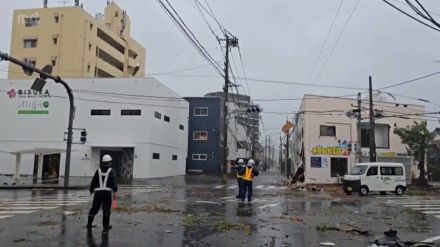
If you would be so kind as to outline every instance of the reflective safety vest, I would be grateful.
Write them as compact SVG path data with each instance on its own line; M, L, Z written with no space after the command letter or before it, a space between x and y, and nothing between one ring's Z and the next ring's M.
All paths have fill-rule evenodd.
M253 173L252 175L253 168L246 167L245 169L245 173L243 175L243 179L247 181L252 181L253 179Z
M102 173L101 169L98 169L99 185L100 187L94 190L97 191L112 191L112 189L107 187L106 187L110 172L113 169L109 168L106 173ZM103 178L104 176L104 180Z

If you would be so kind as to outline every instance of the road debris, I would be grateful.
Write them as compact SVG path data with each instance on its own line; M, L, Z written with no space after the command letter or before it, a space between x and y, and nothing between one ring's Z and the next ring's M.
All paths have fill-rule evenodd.
M354 227L348 228L342 228L338 226L330 226L323 224L321 225L316 226L316 230L321 231L340 231L344 232L355 233L361 235L370 235L369 232L370 231L364 231Z
M287 216L275 216L271 218L278 219L287 219L298 222L303 222L303 219L301 218L296 217L292 216L291 217Z

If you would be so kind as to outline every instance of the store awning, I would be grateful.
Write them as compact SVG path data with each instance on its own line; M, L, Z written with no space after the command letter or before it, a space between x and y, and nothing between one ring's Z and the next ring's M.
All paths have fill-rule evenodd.
M35 149L30 149L20 150L9 152L10 153L14 155L21 154L25 155L26 154L40 154L47 155L61 153L65 153L66 151L65 149L49 148L33 148ZM73 149L72 152L74 151Z

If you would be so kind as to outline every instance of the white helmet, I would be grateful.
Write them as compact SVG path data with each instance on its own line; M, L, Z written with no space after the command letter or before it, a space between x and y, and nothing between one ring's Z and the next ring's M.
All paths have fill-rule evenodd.
M248 161L248 165L253 166L255 163L256 162L252 159L251 159Z
M111 156L107 154L102 157L102 162L107 163L107 162L111 162L112 160Z
M244 163L244 160L243 159L239 159L238 163Z

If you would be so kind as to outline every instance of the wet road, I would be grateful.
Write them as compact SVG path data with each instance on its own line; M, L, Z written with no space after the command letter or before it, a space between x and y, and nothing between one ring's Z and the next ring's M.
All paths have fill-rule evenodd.
M254 180L254 201L249 203L236 202L236 181L232 178L227 185L222 185L219 178L200 176L177 177L162 179L146 180L130 187L122 187L118 197L118 208L112 212L112 220L113 228L108 236L101 234L101 215L96 217L95 222L98 226L89 235L84 228L91 199L87 191L70 191L66 193L54 191L0 191L0 238L1 246L249 246L318 246L322 242L332 242L340 246L369 246L370 242L384 237L383 232L392 229L397 230L400 240L420 241L440 235L440 219L436 217L440 210L440 197L406 196L399 198L391 194L386 196L372 195L362 198L355 196L349 197L338 193L294 191L283 186L282 177L275 173L263 173ZM348 232L354 227L362 231L368 231L368 236L353 232Z

